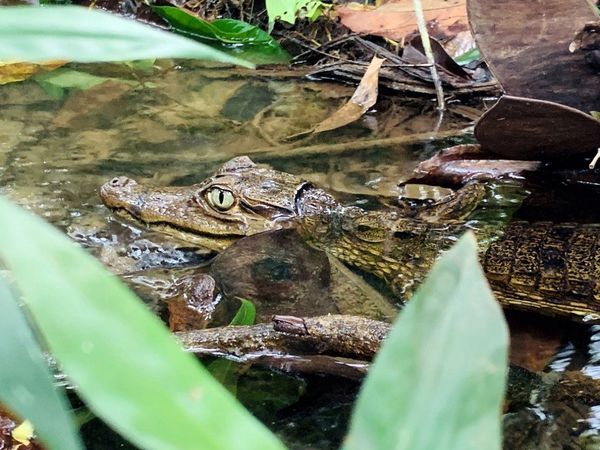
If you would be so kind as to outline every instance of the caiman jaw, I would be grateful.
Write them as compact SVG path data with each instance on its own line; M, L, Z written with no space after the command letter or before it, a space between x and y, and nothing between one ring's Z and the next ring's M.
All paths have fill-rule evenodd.
M151 228L215 250L222 250L241 237L269 230L294 226L297 215L295 205L296 198L307 184L304 180L288 174L258 167L247 158L236 158L223 165L220 170L200 184L184 187L163 187L145 186L125 177L117 177L100 187L100 196L104 204L117 213Z

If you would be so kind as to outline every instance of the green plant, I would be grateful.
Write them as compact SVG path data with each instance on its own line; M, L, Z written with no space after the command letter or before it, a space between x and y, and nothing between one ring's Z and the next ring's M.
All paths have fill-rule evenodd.
M79 393L93 411L133 442L145 448L192 448L255 449L282 448L281 444L250 416L188 355L183 354L169 333L119 281L107 273L100 264L56 230L4 200L0 200L0 257L7 265L44 340L62 368L77 385ZM478 266L474 238L466 237L441 260L399 319L374 366L358 402L346 448L431 448L432 443L442 442L447 449L499 448L499 414L506 368L507 335L501 312L492 295ZM3 367L4 379L14 381L0 386L0 399L26 417L30 411L8 394L24 382L8 365ZM52 443L58 439L44 417L30 417L45 442ZM11 326L0 328L0 345L10 345ZM246 303L240 313L249 319L253 312ZM423 422L436 432L422 433ZM2 302L13 302L4 289Z
M325 6L324 3L319 0L266 0L266 6L269 19L269 34L272 30L275 20L280 20L287 23L294 24L297 18L301 16L309 18L311 20L316 20L323 12Z
M182 352L179 345L164 326L119 280L112 276L92 257L70 242L59 232L35 217L0 198L0 257L9 269L31 315L50 351L65 372L78 387L78 393L93 412L138 446L149 449L193 449L199 446L214 449L250 448L279 449L283 446L223 389L192 356ZM19 387L2 385L0 398L22 415L28 414L6 394ZM47 430L45 424L31 418L37 430ZM12 328L6 327L1 332L11 334ZM47 434L41 436L47 442L53 442ZM235 433L231 433L231 423L235 423ZM0 343L6 343L5 337L0 337ZM12 369L3 365L2 370Z
M424 450L437 448L447 450L492 450L501 448L500 414L507 373L508 330L499 304L495 300L478 262L476 241L471 233L459 241L435 266L402 313L374 362L358 399L345 449L349 450L370 449Z

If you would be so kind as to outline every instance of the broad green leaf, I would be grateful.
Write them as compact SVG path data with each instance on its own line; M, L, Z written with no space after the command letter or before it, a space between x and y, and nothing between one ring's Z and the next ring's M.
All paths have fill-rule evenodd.
M0 362L0 401L8 406L13 411L33 424L36 433L51 449L74 450L83 448L75 428L73 418L68 411L69 406L62 393L57 392L40 348L4 277L0 274Z
M50 349L64 371L78 387L78 392L91 410L138 447L146 449L282 449L282 444L269 431L238 404L233 397L214 380L192 355L186 354L160 321L116 278L107 273L99 262L40 219L22 210L4 199L0 199L0 256L5 261L23 294L25 302Z
M214 377L235 396L237 393L237 385L239 376L235 369L237 366L235 362L222 358L220 358L207 366L207 368ZM252 302L246 299L238 298L241 302L240 307L229 325L236 326L253 325L256 317L256 309Z
M473 235L469 233L435 265L427 279L403 311L375 360L358 399L344 448L350 450L389 449L402 450L499 450L501 446L500 416L507 372L508 331L501 309L494 299L477 260L477 246Z
M280 63L289 61L289 56L270 35L256 26L235 19L219 19L209 22L192 15L178 8L169 6L159 6L152 9L169 23L175 31L187 37L211 42L224 52L230 52L241 58L247 59L257 63Z
M32 61L63 60L85 62L116 61L158 58L190 58L211 60L251 67L250 63L231 56L208 46L149 26L100 11L76 6L46 6L42 7L4 7L0 9L0 61Z

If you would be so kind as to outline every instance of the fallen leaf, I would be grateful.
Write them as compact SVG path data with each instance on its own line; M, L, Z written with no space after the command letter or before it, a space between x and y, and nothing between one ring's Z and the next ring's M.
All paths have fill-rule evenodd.
M460 65L456 63L443 47L436 39L430 38L430 43L435 62L438 67L457 77L467 80L471 80L472 78ZM404 47L403 57L412 63L419 64L423 64L427 63L427 59L420 35L417 35L409 41L408 45Z
M314 128L313 133L318 133L339 128L357 120L371 107L377 102L379 70L384 60L375 56L363 76L359 85L349 101L332 115L320 123Z
M335 11L338 15L343 25L357 33L381 36L400 41L417 29L416 18L412 0L391 0L375 8L357 3L349 3L345 5L336 7ZM440 39L456 35L458 32L468 30L468 26L465 0L425 0L422 2L425 19L428 23L429 32L431 36Z
M541 100L504 95L492 108L485 113L477 123L474 130L475 136L484 150L512 159L529 160L535 159L544 161L551 160L569 159L576 155L593 157L600 145L600 122L582 111L557 103Z
M469 18L477 44L485 61L508 95L548 101L565 105L585 112L600 109L600 77L591 70L581 52L571 53L569 47L577 31L582 29L586 23L598 20L597 14L587 0L546 0L538 2L524 2L520 0L506 0L500 3L494 0L470 0L468 4ZM547 122L547 129L552 132L561 121L556 117L554 123ZM514 125L518 126L516 117Z
M54 61L40 64L17 62L0 62L0 85L26 80L32 76L44 70L49 71L53 70L65 64L65 61Z

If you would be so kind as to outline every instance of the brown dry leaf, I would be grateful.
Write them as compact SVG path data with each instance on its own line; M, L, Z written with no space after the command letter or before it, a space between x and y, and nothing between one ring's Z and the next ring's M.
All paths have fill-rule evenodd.
M381 36L400 41L417 29L416 19L412 0L390 0L376 8L358 3L349 3L335 8L336 12L345 26L358 33ZM465 0L423 0L423 9L431 36L440 39L456 35L458 32L468 30L468 25Z
M371 62L362 78L360 83L350 100L332 115L317 125L312 133L318 133L339 128L357 120L371 107L377 102L378 88L379 70L385 59L374 56Z
M43 70L50 71L58 68L67 63L63 61L52 61L40 64L14 62L0 62L0 85L26 80L32 76Z

